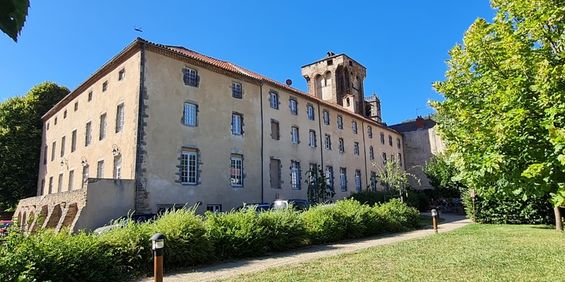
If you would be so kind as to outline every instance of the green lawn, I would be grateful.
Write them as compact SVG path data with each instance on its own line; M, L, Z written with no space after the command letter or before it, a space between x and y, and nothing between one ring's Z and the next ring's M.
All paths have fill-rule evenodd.
M422 239L407 241L391 245L373 248L354 253L325 258L306 263L278 268L252 274L235 277L232 281L284 281L288 280L299 281L321 280L334 281L399 281L565 281L565 233L559 233L548 227L524 225L485 225L473 224L452 232L435 235Z

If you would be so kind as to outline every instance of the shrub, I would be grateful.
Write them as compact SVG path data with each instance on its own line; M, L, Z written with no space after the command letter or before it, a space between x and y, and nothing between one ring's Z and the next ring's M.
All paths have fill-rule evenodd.
M264 227L260 225L256 211L251 209L246 211L235 211L227 213L216 213L206 212L206 218L207 233L215 249L215 251L219 258L229 258L255 256L267 252L266 243L268 239L265 235Z
M349 197L352 199L356 200L362 204L366 204L370 206L374 206L376 204L383 203L393 198L395 198L399 195L397 195L391 191L364 191L360 192L354 193Z
M419 210L420 211L428 211L430 208L430 197L429 197L427 192L423 191L417 191L412 190L408 191L408 196L406 200L406 204Z
M266 246L269 251L279 251L286 250L308 245L309 243L305 227L299 212L293 209L286 209L282 210L264 212L259 214L259 226L261 226L267 239Z
M418 227L419 217L419 212L414 208L408 206L397 199L395 199L383 204L375 206L373 208L374 215L378 218L375 222L382 224L385 231L394 232L402 231Z
M169 267L193 265L214 260L213 254L214 254L212 243L208 237L206 227L201 216L195 214L194 209L178 209L180 210L170 211L163 214L151 225L152 233L162 233L166 237L165 260L165 264Z
M82 233L71 235L67 232L56 233L48 230L39 232L31 236L26 236L19 234L10 235L0 253L0 281L102 281L131 279L130 272L122 272L114 257L110 255L95 236Z
M475 201L476 221L482 223L507 224L554 224L553 215L553 211L547 196L543 197L539 197L531 196L524 200L521 196L506 195L502 197L482 197L478 196ZM466 212L469 218L473 218L473 207L471 198L466 193L463 198L465 205Z
M351 199L337 201L334 207L340 215L341 224L344 226L344 238L359 238L370 234L369 229L373 224L374 217L371 211L371 209L368 205L364 205L355 200Z
M337 241L345 237L345 226L343 222L342 216L333 203L333 205L317 205L302 213L301 215L304 222L307 233L313 243L325 243Z

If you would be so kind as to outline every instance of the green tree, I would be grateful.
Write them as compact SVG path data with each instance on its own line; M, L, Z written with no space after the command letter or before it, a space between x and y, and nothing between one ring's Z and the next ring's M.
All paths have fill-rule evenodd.
M460 181L457 176L458 173L454 165L449 161L449 155L445 154L440 154L429 159L425 164L423 168L423 171L429 180L431 185L441 194L458 194L464 192L465 187Z
M29 4L29 0L0 0L0 29L15 41L17 42L18 35L23 27L28 13Z
M307 176L305 181L307 185L308 189L308 201L312 204L325 203L332 199L335 194L335 192L329 183L328 179L325 175L324 171L316 166L316 168L313 168L306 172L306 176Z
M563 229L559 206L565 205L565 92L565 6L563 0L492 0L492 6L498 11L492 23L479 18L471 25L464 37L463 44L455 46L451 51L445 80L434 84L435 89L445 97L444 101L432 103L437 110L439 128L454 158L454 163L463 182L483 197L491 195L520 195L525 199L531 195L541 196L550 195L554 209L557 229Z
M399 195L402 202L404 202L404 198L407 194L409 186L409 177L414 178L419 184L420 180L416 176L412 174L405 171L397 160L393 159L386 162L383 167L379 167L377 170L377 177L383 185L397 191ZM377 166L374 163L373 166ZM371 180L372 182L375 180Z
M12 208L16 205L19 199L35 195L37 186L38 168L40 158L42 134L42 126L41 117L60 100L69 93L68 89L52 83L42 83L32 88L25 96L12 98L0 104L0 210Z

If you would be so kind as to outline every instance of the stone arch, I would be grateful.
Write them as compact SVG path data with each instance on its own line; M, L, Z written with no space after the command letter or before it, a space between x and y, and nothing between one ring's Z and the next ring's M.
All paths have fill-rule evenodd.
M60 205L61 204L58 204L54 206L48 218L45 228L56 228L59 221L61 217L62 211Z
M42 228L45 221L47 217L48 213L48 207L49 206L46 205L42 206L38 215L33 219L33 223L31 225L30 231L33 232L37 230L38 228Z
M321 98L323 83L323 77L319 74L318 73L315 77L314 82L314 93L316 97Z
M61 228L66 227L70 227L74 221L78 213L78 207L77 203L73 203L69 205L67 209L61 225Z
M324 87L331 86L332 84L332 75L331 71L326 71L326 73L324 75Z

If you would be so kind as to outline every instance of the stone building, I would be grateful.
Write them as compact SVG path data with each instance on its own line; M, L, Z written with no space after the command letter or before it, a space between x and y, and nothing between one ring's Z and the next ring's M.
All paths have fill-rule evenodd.
M410 186L416 189L433 189L428 179L423 171L423 168L427 161L434 156L444 152L445 146L438 134L435 128L436 122L429 117L425 118L419 116L414 120L390 126L390 127L403 134L405 167L406 171L414 175L420 180L419 182L413 178L409 178Z
M126 213L151 214L167 208L198 205L198 211L228 211L245 203L271 202L276 199L307 199L306 172L316 165L324 170L339 199L364 189L378 189L369 181L387 159L403 158L401 134L382 123L380 102L376 96L366 102L362 85L367 69L346 55L330 53L323 59L302 67L302 73L308 84L308 94L226 61L215 59L182 47L156 44L138 38L103 66L42 117L44 128L37 197L20 200L16 214L25 228L52 227L90 230Z

